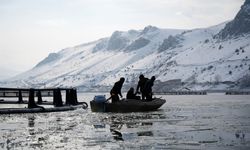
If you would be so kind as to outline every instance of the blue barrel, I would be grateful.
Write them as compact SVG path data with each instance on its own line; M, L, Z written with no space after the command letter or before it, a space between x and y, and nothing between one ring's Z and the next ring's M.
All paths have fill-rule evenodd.
M91 108L92 111L95 112L105 112L105 105L106 99L105 95L96 95L92 101L90 102Z
M102 103L106 102L106 98L105 95L98 95L94 96L94 101L98 103Z

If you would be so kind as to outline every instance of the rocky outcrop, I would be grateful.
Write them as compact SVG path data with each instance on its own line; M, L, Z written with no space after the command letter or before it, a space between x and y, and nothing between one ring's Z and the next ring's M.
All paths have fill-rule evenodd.
M181 39L177 36L174 36L170 35L167 39L166 38L160 46L159 45L158 51L161 52L169 49L173 49L179 46L181 46L180 43Z
M126 50L129 51L136 50L141 48L147 45L148 43L149 45L150 40L146 39L141 37L142 38L140 38L136 40L127 47Z
M222 39L234 37L242 35L248 33L250 33L250 0L246 0L244 4L242 5L240 10L237 14L233 21L230 22L226 24L225 28L220 31L217 35L218 38Z
M126 47L128 42L129 42L129 40L122 36L122 32L118 31L115 31L110 38L108 43L107 50L118 50L122 49Z

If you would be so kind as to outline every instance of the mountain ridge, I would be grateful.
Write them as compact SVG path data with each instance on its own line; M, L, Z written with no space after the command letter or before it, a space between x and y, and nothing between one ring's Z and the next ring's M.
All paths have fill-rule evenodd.
M48 87L68 87L73 86L85 91L94 90L108 90L112 84L122 76L126 78L125 88L135 87L139 75L143 74L148 77L155 75L158 78L154 87L157 91L189 89L194 90L212 90L243 89L250 88L250 84L244 84L250 82L250 35L248 26L243 30L235 29L239 22L248 22L250 18L246 13L248 14L249 3L245 2L236 16L234 20L222 23L211 27L188 30L172 29L163 29L149 25L140 30L116 31L109 37L104 38L91 42L62 50L55 54L51 54L30 70L9 80L8 82L1 84L7 86Z

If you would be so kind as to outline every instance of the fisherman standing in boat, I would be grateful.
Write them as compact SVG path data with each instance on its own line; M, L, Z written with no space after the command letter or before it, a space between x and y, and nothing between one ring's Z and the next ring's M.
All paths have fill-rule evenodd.
M110 92L112 100L112 103L118 102L120 99L119 100L119 96L120 94L121 98L123 97L121 91L121 89L125 80L124 76L123 78L122 76L119 81L116 82Z
M142 97L142 100L144 100L146 96L144 90L143 92L146 83L149 79L144 77L144 76L142 73L139 77L138 85L137 86L136 93L140 93L141 93ZM139 91L140 88L140 92Z
M152 76L151 79L146 82L144 87L143 91L146 96L146 100L150 101L151 99L152 101L152 94L153 96L152 90L153 84L154 86L155 76Z

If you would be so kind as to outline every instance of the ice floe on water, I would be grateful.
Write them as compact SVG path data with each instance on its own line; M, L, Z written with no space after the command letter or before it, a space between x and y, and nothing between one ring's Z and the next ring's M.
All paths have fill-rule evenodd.
M23 114L0 115L0 149L250 149L250 95L240 96L213 94L195 96L189 95L176 96L172 95L162 96L168 101L158 111L139 113L94 113L89 109L78 109L74 111L49 113ZM93 97L95 93L83 93L79 95L79 99L89 102Z

